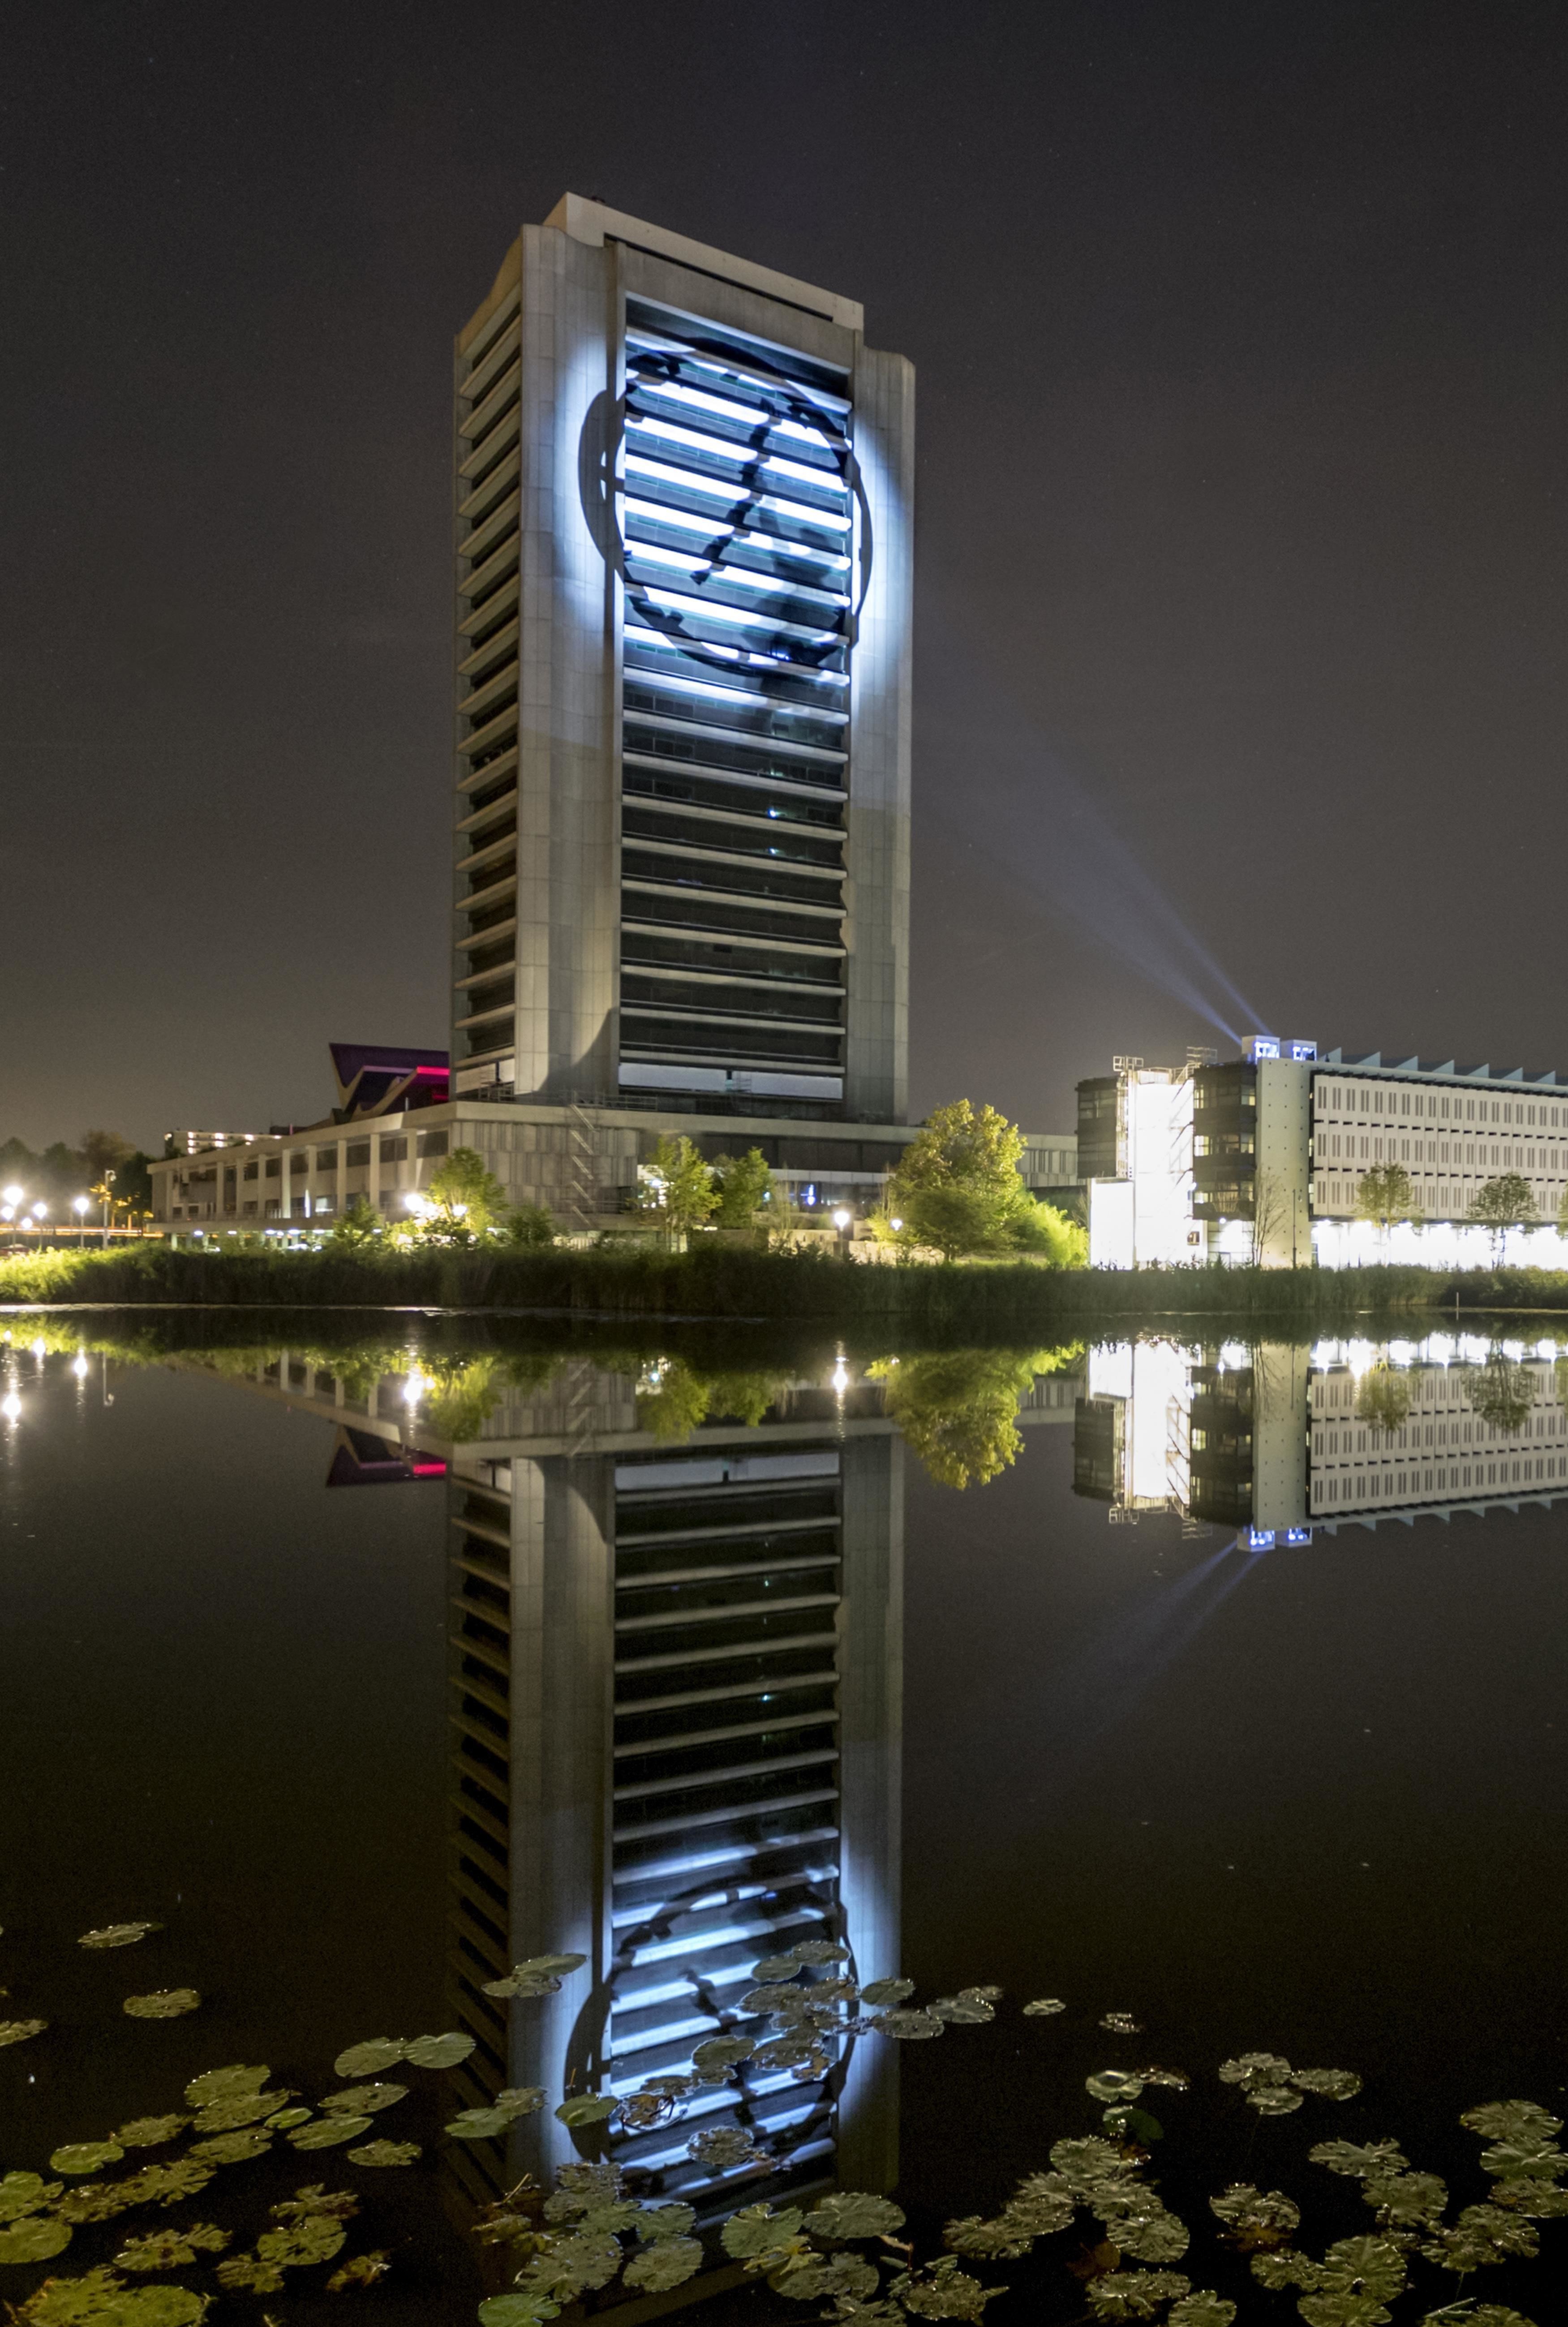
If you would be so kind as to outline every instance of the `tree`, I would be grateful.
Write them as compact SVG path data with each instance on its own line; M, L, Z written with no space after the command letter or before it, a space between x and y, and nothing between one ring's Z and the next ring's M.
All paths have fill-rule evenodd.
M1521 1429L1535 1402L1535 1382L1529 1367L1512 1361L1502 1349L1494 1347L1483 1367L1469 1369L1462 1378L1466 1395L1478 1417L1498 1433L1510 1435Z
M1390 1437L1406 1424L1412 1405L1412 1381L1408 1371L1397 1369L1383 1360L1370 1368L1358 1385L1355 1409L1358 1418Z
M643 1167L638 1199L639 1210L655 1214L673 1240L683 1238L691 1229L706 1224L721 1201L709 1167L687 1135L660 1135L650 1161Z
M870 1377L883 1383L885 1411L936 1481L961 1491L973 1482L984 1484L1014 1462L1023 1444L1016 1423L1021 1404L1039 1374L1059 1370L1082 1358L1081 1344L1057 1351L1035 1353L1001 1350L957 1350L880 1361L866 1369Z
M1531 1183L1520 1173L1508 1172L1487 1181L1477 1192L1469 1208L1468 1218L1489 1229L1492 1238L1494 1265L1501 1259L1504 1238L1509 1226L1533 1224L1539 1216Z
M753 1145L743 1156L719 1155L712 1168L718 1198L714 1226L735 1229L751 1225L760 1211L772 1201L771 1173L760 1150Z
M336 1246L362 1250L381 1241L385 1232L385 1224L380 1214L361 1192L351 1199L342 1213L335 1220L330 1234L330 1240Z
M528 1250L543 1250L553 1247L555 1234L555 1223L547 1208L524 1203L510 1209L502 1226L502 1240L512 1248Z
M90 1180L102 1182L111 1170L118 1172L118 1167L131 1158L134 1153L131 1143L117 1134L103 1130L89 1130L80 1135L79 1148L82 1164Z
M1087 1267L1088 1264L1088 1240L1087 1228L1058 1208L1029 1196L1020 1209L1011 1223L1012 1240L1021 1251L1039 1253L1058 1267Z
M1357 1216L1379 1227L1386 1251L1392 1226L1402 1220L1419 1220L1423 1215L1414 1186L1407 1171L1400 1164L1392 1163L1371 1167L1363 1176L1356 1195Z
M427 1231L450 1241L453 1235L474 1238L499 1230L509 1209L505 1190L477 1151L462 1145L453 1151L430 1179L425 1193L434 1210L424 1224Z
M906 1245L934 1245L948 1261L966 1254L1040 1248L1030 1240L1050 1233L1036 1218L1039 1208L1022 1182L1017 1166L1023 1145L1022 1133L994 1108L962 1100L935 1110L910 1144L888 1183L883 1211L890 1231Z

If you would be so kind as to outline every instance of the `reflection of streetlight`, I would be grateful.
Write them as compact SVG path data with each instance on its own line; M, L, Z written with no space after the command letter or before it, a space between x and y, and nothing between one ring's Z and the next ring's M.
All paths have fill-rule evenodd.
M79 1382L86 1379L89 1370L89 1362L85 1351L79 1350L70 1369Z
M0 1413L6 1421L14 1424L19 1419L22 1410L21 1400L14 1390L0 1404Z

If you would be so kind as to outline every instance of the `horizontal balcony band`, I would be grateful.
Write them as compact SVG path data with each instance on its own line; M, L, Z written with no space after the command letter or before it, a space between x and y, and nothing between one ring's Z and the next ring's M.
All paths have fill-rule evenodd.
M777 584L754 590L730 577L723 567L698 574L656 558L632 541L626 548L627 590L653 603L691 608L736 629L824 643L848 644L849 628L848 598L823 606L819 615L808 593Z
M835 1592L771 1599L763 1598L711 1607L673 1611L639 1617L616 1617L613 1629L618 1636L632 1636L641 1633L681 1628L695 1629L707 1624L746 1621L760 1616L779 1613L796 1614L810 1609L838 1606L841 1594ZM757 1652L752 1643L736 1643L731 1652L737 1654Z
M834 939L799 935L780 936L721 929L710 930L691 921L661 920L650 912L629 913L622 903L621 930L640 931L688 942L723 942L734 948L843 958L848 951L843 943Z
M509 873L504 878L473 892L471 896L459 900L457 911L466 913L483 911L493 902L499 902L516 893L517 881L515 873Z
M625 494L662 513L664 522L676 511L694 527L719 533L740 528L766 541L837 560L845 556L853 538L853 520L849 516L779 493L734 487L728 480L630 453L623 464Z
M809 703L769 694L759 688L723 685L719 678L701 680L665 667L626 663L623 674L623 696L643 691L683 701L689 697L702 704L714 717L726 711L743 717L749 713L807 723L837 735L846 729L849 712L836 705ZM772 736L773 730L758 724L742 726L740 732Z
M521 403L513 403L461 463L458 470L459 482L466 482L471 478L488 474L490 468L508 447L518 443L520 434Z
M480 602L489 604L494 585L513 574L518 567L520 556L520 536L514 530L480 565L473 568L458 582L458 593L474 606ZM470 623L462 626L465 633Z
M840 1567L844 1562L838 1551L817 1552L763 1561L735 1562L669 1570L652 1570L641 1575L617 1575L615 1584L618 1607L622 1596L648 1591L668 1591L695 1584L704 1585L727 1582L764 1582L781 1575L817 1573Z
M497 752L483 765L471 768L459 779L456 788L460 793L470 796L509 774L515 780L518 764L518 747L514 741L505 749Z
M619 1802L654 1798L673 1793L698 1791L704 1785L723 1785L754 1776L817 1766L821 1767L836 1763L841 1757L836 1747L782 1757L764 1757L750 1762L738 1762L708 1771L636 1782L612 1788L612 1800Z
M766 1677L714 1688L678 1691L657 1697L640 1698L619 1704L615 1709L617 1719L673 1712L692 1707L747 1701L764 1694L770 1696L789 1691L820 1687L837 1684L836 1664L830 1655L818 1669L802 1674ZM835 1635L821 1636L832 1646Z
M458 677L470 678L477 685L488 677L492 668L505 659L516 664L519 627L518 619L515 615L511 621L491 635L458 666Z
M499 372L494 384L459 423L458 435L462 440L471 443L481 438L511 401L518 398L520 388L520 350L511 363Z
M489 516L458 543L458 556L477 562L481 562L504 534L517 532L521 492L515 488Z
M811 1531L836 1533L842 1520L835 1510L787 1518L774 1518L664 1528L617 1529L616 1543L617 1552L680 1545L761 1539ZM823 1556L836 1561L836 1552Z
M520 594L520 580L515 570L508 579L489 593L481 603L476 604L459 627L459 636L472 637L497 621L501 614L518 604Z
M741 357L705 352L673 332L659 331L643 323L628 323L625 334L626 345L652 352L671 355L698 372L722 377L732 375L775 393L786 392L844 417L854 410L848 396L840 396L815 383L789 379L787 389L774 373L748 367Z
M514 778L501 794L457 825L455 829L458 838L469 838L476 850L487 845L486 836L492 832L497 838L515 833L517 801L516 781Z
M709 967L667 964L629 956L622 947L621 970L651 979L692 986L697 992L713 986L744 987L761 992L809 995L833 1000L842 999L848 990L843 984L827 979L817 980L785 975L771 975L715 966Z
M490 714L517 700L518 689L518 663L514 655L471 693L458 702L458 716L482 722Z
M845 915L841 905L822 906L785 897L770 897L757 892L730 892L705 883L667 883L640 874L622 878L622 892L641 896L702 897L715 902L767 911L792 913L840 923Z
M633 613L657 629L660 621L706 623L714 644L734 643L740 650L766 659L780 642L817 650L824 659L832 655L847 656L851 641L848 625L815 625L797 621L752 603L734 603L716 592L705 595L699 590L677 586L673 576L645 574L627 576L627 603ZM680 634L694 640L703 639L702 631L685 631ZM822 668L822 664L802 663L801 668Z
M705 537L697 523L683 526L676 520L683 512L659 510L658 506L639 498L628 501L625 534L629 556L678 571L700 568L704 580L732 579L740 586L772 594L786 591L808 603L836 609L848 605L852 593L848 559L779 540L777 537L733 528Z
M850 448L845 423L850 410L781 378L770 380L758 369L721 364L675 347L653 348L627 333L627 391L651 394L695 415L700 425L712 419L752 433L761 425L783 433L786 442L844 453Z
M622 764L666 775L679 774L698 780L726 784L760 791L775 791L804 799L837 804L847 803L849 793L842 785L800 777L764 774L746 770L733 769L713 763L622 748ZM651 793L637 797L658 798Z
M841 1054L843 1029L837 1021L798 1019L780 1014L749 1014L736 1010L677 1006L625 998L622 1005L623 1021L647 1022L643 1033L628 1034L628 1049L659 1047L658 1025L667 1023L676 1030L712 1029L707 1038L710 1045L718 1043L727 1031L768 1032L801 1035L810 1034L832 1038L835 1046L831 1054L825 1049L819 1057L822 1063L835 1061Z
M482 369L493 376L492 359L504 349L507 324L516 322L520 326L521 279L507 291L460 354L460 380L479 380ZM483 393L482 385L474 391ZM464 393L460 384L459 394Z
M723 831L737 828L744 837L769 836L771 839L801 846L811 842L822 854L803 861L828 863L827 850L843 850L848 835L842 818L823 814L780 814L760 800L721 804L622 787L623 834L627 829L626 816L646 815L667 819L683 819L714 830L707 836L716 842ZM828 803L812 803L821 809Z
M826 421L817 435L810 424L792 423L776 411L737 404L733 411L714 410L699 400L706 392L628 369L625 401L627 413L677 429L731 458L787 464L821 476L825 483L840 482L849 449L846 440Z
M761 454L721 441L668 418L628 409L624 435L628 453L669 464L694 475L715 480L732 496L770 491L823 518L848 519L852 514L850 497L842 481L826 470L805 474L802 466L778 455Z
M455 1020L453 1023L455 1031L462 1031L504 1018L509 1026L515 1020L515 996L503 1004L488 1010Z
M758 1818L839 1800L839 1790L835 1786L781 1792L764 1800L693 1812L678 1818L612 1828L613 1841L629 1843L735 1821L741 1817L753 1823Z
M453 991L460 994L471 987L476 987L494 980L505 968L512 965L513 958L509 953L505 963L492 965L489 968L472 970L465 977L453 981Z
M509 869L515 869L516 856L515 815L506 830L473 851L455 864L454 871L460 875L469 874L488 864L499 864L502 860L502 851L509 851L504 859Z
M712 846L684 838L672 840L622 830L622 849L691 864L701 872L711 866L751 869L822 884L825 888L847 879L846 868L840 864L818 864L806 859ZM743 892L767 898L770 902L796 902L794 891L759 891ZM804 899L805 902L815 905L815 899Z
M517 923L514 916L490 927L471 931L457 939L455 949L461 952L466 952L483 945L500 942L509 937L516 937Z
M782 659L778 641L764 650L737 640L730 629L710 640L689 629L674 630L667 621L655 621L629 596L622 625L623 650L632 657L680 655L683 664L707 669L714 665L753 678L760 685L809 687L815 690L835 689L835 699L843 701L850 681L846 660L832 659L847 651L844 641L837 641L832 650L811 659ZM666 667L633 661L627 668ZM797 699L779 694L778 700Z
M486 516L499 495L517 483L520 476L520 448L514 444L512 451L501 454L459 505L457 515L460 521L475 523Z
M471 759L490 752L492 748L508 741L517 734L518 725L518 709L515 701L484 724L462 739L457 747L460 755Z
M789 737L772 735L760 736L757 732L695 720L688 720L627 706L623 710L623 727L637 726L671 734L787 752L793 759L831 769L842 769L849 756L845 750L809 744Z
M831 1626L819 1626L813 1630L782 1637L765 1636L747 1645L719 1644L712 1647L623 1659L616 1657L613 1671L626 1677L639 1676L686 1665L762 1659L789 1653L817 1652L832 1648L836 1637ZM836 1598L821 1604L836 1607L839 1603Z

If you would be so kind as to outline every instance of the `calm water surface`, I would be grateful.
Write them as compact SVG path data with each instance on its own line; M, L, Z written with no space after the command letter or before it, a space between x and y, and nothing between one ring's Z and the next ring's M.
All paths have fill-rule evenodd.
M929 2249L950 2214L994 2213L1059 2138L1104 2131L1086 2076L1164 2064L1192 2080L1139 2097L1165 2129L1148 2171L1194 2237L1181 2272L1260 2318L1296 2314L1217 2241L1207 2198L1237 2178L1293 2195L1309 2249L1373 2226L1356 2183L1306 2162L1314 2142L1394 2137L1469 2205L1489 2190L1461 2109L1517 2096L1559 2108L1568 2082L1562 1961L1568 1845L1568 1454L1556 1350L1546 1344L921 1354L738 1345L546 1350L424 1318L254 1343L255 1321L204 1321L200 1349L173 1346L177 1328L61 1315L9 1322L0 1427L0 2012L50 2025L0 2051L0 2171L45 2170L51 2152L166 2110L201 2071L262 2062L304 2106L356 2079L331 2065L355 2042L454 2031L473 2043L458 2067L387 2070L411 2089L359 2136L419 2144L418 2164L378 2169L274 2141L177 2207L79 2227L57 2259L0 2266L0 2300L108 2261L128 2236L200 2220L231 2228L239 2251L302 2183L359 2194L343 2253L389 2249L392 2271L369 2294L328 2294L322 2268L291 2270L284 2294L223 2294L224 2313L304 2322L364 2299L389 2320L466 2320L516 2267L471 2237L475 2214L527 2172L544 2181L604 2138L554 2118L562 2091L630 2094L727 2026L772 2035L742 2004L758 1961L806 1941L848 1944L861 1982L903 1974L918 2006L976 1984L1002 1989L994 2022L901 2042L875 2031L686 2096L678 2120L609 2130L634 2195L689 2201L709 2233L733 2207L842 2186L894 2193ZM1084 2214L1026 2261L975 2264L998 2321L1085 2317L1086 2289L1063 2265L1102 2234ZM1455 2281L1418 2262L1395 2318L1468 2294L1555 2319L1568 2282L1545 2220L1542 2256ZM1360 2075L1361 2094L1265 2118L1215 2072L1247 2051ZM452 2140L450 2118L526 2085L549 2098L501 2140ZM586 1958L544 1996L487 1996L512 1963L558 1950ZM126 1997L189 1986L202 2000L186 2017L131 2018ZM83 1949L79 1934L135 1918L161 1927L126 1948ZM747 2158L692 2155L693 2135L738 2127ZM98 2168L105 2181L182 2153L182 2138ZM212 2293L209 2256L173 2279Z

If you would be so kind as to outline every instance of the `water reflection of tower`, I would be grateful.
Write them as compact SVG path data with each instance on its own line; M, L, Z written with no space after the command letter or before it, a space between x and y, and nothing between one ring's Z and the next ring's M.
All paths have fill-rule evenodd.
M719 1422L671 1448L639 1429L632 1383L574 1360L546 1389L495 1414L481 1441L454 1450L451 1497L452 2006L477 2045L462 2075L475 2102L507 2086L631 2090L650 2075L679 2071L750 1986L754 1962L798 1939L843 1935L863 1977L897 1971L902 1528L899 1445L871 1394L794 1387L752 1427ZM874 2039L853 2045L846 2065L804 2084L784 2071L699 2092L681 2123L616 2139L616 2155L672 2194L731 2204L724 2177L686 2157L693 2131L741 2121L793 2182L843 2177L860 2188L886 2188L896 2173L896 2051ZM509 2144L466 2144L456 2164L475 2201L574 2155L572 2135L547 2112L524 2120ZM511 2005L482 1992L515 1961L559 1949L588 1958L554 1996ZM754 2194L755 2168L738 2178L736 2196Z

